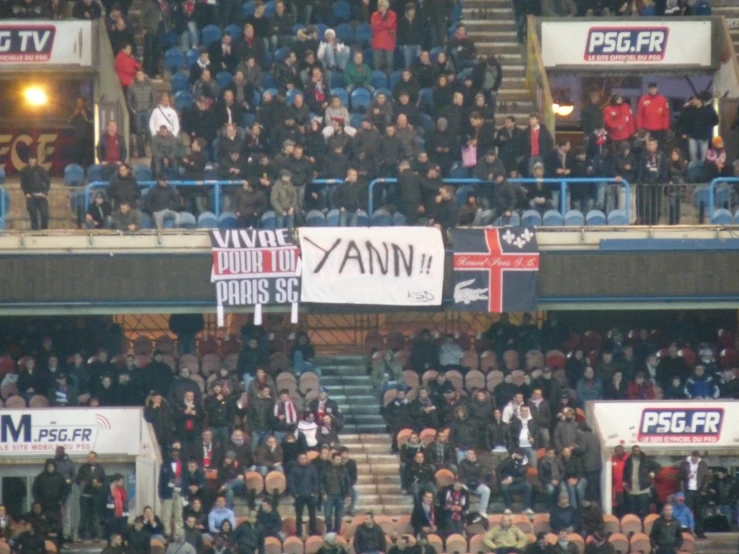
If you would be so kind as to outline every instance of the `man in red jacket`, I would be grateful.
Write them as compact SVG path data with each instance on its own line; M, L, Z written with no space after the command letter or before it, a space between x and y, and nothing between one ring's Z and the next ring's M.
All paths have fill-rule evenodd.
M378 0L378 10L372 14L370 22L373 36L372 37L373 58L375 70L380 70L389 75L393 71L394 65L394 53L396 44L397 16L395 12L389 9L389 4L388 0Z
M629 456L622 445L617 445L611 460L612 470L612 505L615 513L619 518L626 513L627 508L624 496L624 470L626 462Z
M129 44L125 44L118 53L114 61L114 68L119 78L119 80L125 92L132 83L135 77L137 70L141 67L139 63L132 55L132 46Z
M621 94L615 94L612 98L610 104L603 109L603 120L607 131L613 141L617 143L629 140L636 131L635 126L633 113L629 104L624 102Z
M653 138L657 139L661 147L664 146L664 141L666 134L670 127L670 116L668 102L666 98L658 93L658 86L656 82L652 82L648 84L648 94L641 97L639 101L636 125L638 129L645 128Z

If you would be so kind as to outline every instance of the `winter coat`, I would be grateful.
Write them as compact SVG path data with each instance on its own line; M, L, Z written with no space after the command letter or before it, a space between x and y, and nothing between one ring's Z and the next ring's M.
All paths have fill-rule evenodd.
M625 102L618 104L613 103L603 108L603 121L606 129L613 141L621 141L628 140L636 131L633 113L629 104Z
M713 106L709 103L698 107L690 105L683 108L678 120L677 125L679 132L694 140L709 141L713 134L713 129L718 123L718 117Z
M680 492L675 495L674 501L672 502L673 512L673 517L679 522L681 527L690 531L693 532L695 525L693 514L689 506L685 502L685 497L684 493ZM677 501L682 499L682 502Z
M271 191L271 204L276 213L280 215L292 208L297 210L298 206L297 193L292 183L286 183L280 179L273 184Z
M650 488L651 484L651 478L649 474L652 473L656 474L660 469L660 465L650 457L641 452L639 457L640 461L638 477L640 490L646 490ZM631 475L635 456L632 454L628 458L624 467L623 477L625 485L625 491L631 489Z
M372 50L379 50L394 51L396 46L397 16L393 10L388 9L384 16L378 11L373 13L370 20L370 24L372 31Z
M700 492L707 492L709 488L708 471L708 467L705 461L700 458L697 467L697 474L696 478L697 482L697 486L696 490ZM689 491L690 471L691 462L689 458L680 463L678 478L680 482L680 487L683 492Z
M644 128L648 131L664 131L669 130L670 124L670 118L669 105L667 99L663 96L658 94L654 96L648 95L642 96L639 101L637 114L636 125L638 129Z

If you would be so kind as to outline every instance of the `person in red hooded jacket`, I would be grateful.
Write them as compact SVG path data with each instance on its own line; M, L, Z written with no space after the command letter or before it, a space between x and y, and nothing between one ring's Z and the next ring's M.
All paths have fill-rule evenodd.
M125 91L133 82L137 71L141 66L132 55L132 46L129 44L125 44L118 53L114 61L114 68L119 78L121 85Z
M624 470L626 462L629 457L622 445L615 446L614 454L611 459L612 473L612 505L615 513L619 518L626 513L628 508L626 503L624 491Z
M624 102L621 94L614 94L609 105L603 108L603 119L605 127L611 138L615 143L619 143L623 141L629 140L636 131L633 112L629 104Z
M388 0L378 0L377 11L372 14L370 22L372 33L372 41L373 59L375 70L383 71L388 75L393 71L394 63L394 53L396 45L397 17L396 13L390 9Z
M659 94L658 86L656 82L652 82L648 84L648 94L641 97L638 106L636 126L640 129L643 128L647 130L653 138L657 139L662 147L666 134L670 127L670 115L668 102L666 98Z

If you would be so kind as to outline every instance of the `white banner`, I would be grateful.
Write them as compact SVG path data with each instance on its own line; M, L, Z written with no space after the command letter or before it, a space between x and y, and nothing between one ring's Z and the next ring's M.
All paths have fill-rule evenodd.
M694 401L660 401L642 402L630 401L614 402L598 401L589 403L588 414L594 419L595 427L604 444L609 450L620 444L628 449L635 444L647 446L660 450L673 450L682 452L696 448L701 450L712 447L739 448L739 401L702 401L698 402Z
M143 410L139 408L73 408L50 408L19 410L0 410L0 453L5 456L31 456L48 457L52 456L57 446L63 446L68 454L78 454L94 451L101 455L137 456L142 454L142 438Z
M445 252L441 231L433 227L398 227L386 228L349 227L345 228L303 228L299 229L303 268L301 292L301 301L318 303L419 306L441 305Z
M92 22L88 21L3 21L0 25L0 68L16 65L69 65L92 66Z
M545 67L586 67L611 66L615 64L652 66L654 70L668 66L690 66L711 67L712 60L711 51L711 21L677 21L673 19L643 21L619 19L607 21L543 21L541 27L543 63Z

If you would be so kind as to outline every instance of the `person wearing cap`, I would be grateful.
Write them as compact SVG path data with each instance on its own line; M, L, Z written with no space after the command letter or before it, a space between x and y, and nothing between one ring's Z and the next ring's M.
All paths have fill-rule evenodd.
M708 151L705 157L705 166L710 179L721 177L732 177L734 173L734 169L732 165L728 163L727 153L725 147L724 141L721 136L717 136L712 139L712 146Z
M314 414L316 421L321 421L324 414L329 414L334 420L334 424L339 431L343 425L343 415L336 401L329 398L328 389L325 387L320 387L318 397L312 400L307 408Z
M48 229L49 221L49 207L47 198L50 188L50 178L48 173L38 162L38 157L32 149L28 156L28 163L20 172L21 188L26 200L27 209L33 230Z
M169 180L167 174L162 172L157 175L157 185L151 189L145 198L143 204L143 210L150 215L153 219L157 229L163 229L165 219L173 220L174 227L178 227L180 214L176 211L179 208L180 198L175 188L169 185ZM162 132L168 132L165 127Z
M665 139L667 131L670 129L670 117L669 104L666 98L659 94L658 84L655 82L648 83L648 93L640 98L636 118L636 128L641 129L646 129L651 137L662 143Z
M95 194L93 199L87 208L83 225L89 229L101 229L105 226L105 221L112 215L112 208L105 195L102 191L95 192Z
M695 532L698 538L706 538L703 529L703 507L707 501L707 497L710 485L707 464L701 457L699 451L695 450L680 464L678 476L681 491L685 494L685 500L688 507L692 510L695 520Z
M553 438L553 443L556 449L561 452L564 447L575 447L577 442L578 429L574 410L570 407L566 407L556 416L559 420L555 427Z
M330 28L325 30L324 35L324 39L320 42L317 53L317 57L326 69L326 76L328 81L331 82L331 74L336 71L340 72L344 71L350 58L350 49L344 43L337 39L336 32Z
M270 197L271 206L275 210L276 216L276 224L277 228L283 228L294 229L298 209L297 192L292 184L291 179L292 175L290 171L286 169L282 169L279 174L279 178L273 185Z

